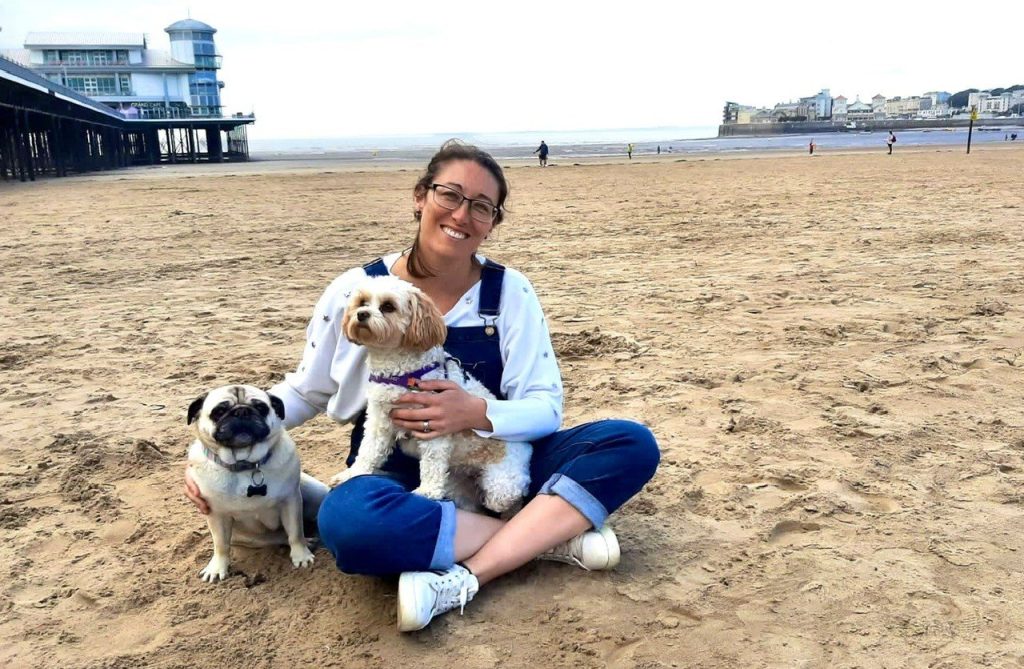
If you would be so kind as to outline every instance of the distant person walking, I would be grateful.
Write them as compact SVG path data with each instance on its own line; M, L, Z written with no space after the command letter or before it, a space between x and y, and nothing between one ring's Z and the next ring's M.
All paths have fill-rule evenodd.
M627 154L629 159L631 160L634 146L632 143L628 143L630 144L627 144Z
M891 129L889 135L886 141L888 148L888 155L892 155L893 147L894 144L897 140L895 135Z
M813 139L809 142L809 155L813 156L816 144L815 146Z
M657 153L659 156L661 152L661 148L659 144L657 147Z
M549 149L544 140L542 140L539 147L533 153L537 153L539 158L539 165L546 168Z

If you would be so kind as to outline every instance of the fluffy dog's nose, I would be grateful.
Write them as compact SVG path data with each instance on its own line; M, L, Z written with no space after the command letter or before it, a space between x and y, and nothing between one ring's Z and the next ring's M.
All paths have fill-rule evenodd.
M370 313L367 311L359 311L357 314L357 320L360 322L366 322L370 317Z

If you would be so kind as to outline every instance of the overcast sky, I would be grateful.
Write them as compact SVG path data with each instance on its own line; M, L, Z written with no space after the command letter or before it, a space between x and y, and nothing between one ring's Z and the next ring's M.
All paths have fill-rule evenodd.
M0 5L0 47L21 47L27 32L115 31L147 33L150 48L170 50L165 27L189 15L218 29L214 39L223 58L223 101L227 111L254 111L258 119L249 136L262 139L404 134L718 125L725 100L766 107L828 88L833 96L911 95L931 91L1024 84L1024 45L1004 21L1020 22L1019 2L990 1L974 9L962 4L940 9L934 2L704 2L694 8L682 2L630 0L611 3L546 0L407 2L401 0L264 3L234 0L199 3L160 1L4 0Z

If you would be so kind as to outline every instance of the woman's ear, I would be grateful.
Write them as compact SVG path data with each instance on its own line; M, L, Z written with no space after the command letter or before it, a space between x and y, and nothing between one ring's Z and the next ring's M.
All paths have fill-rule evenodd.
M447 330L443 316L432 300L424 293L418 289L413 289L410 294L410 324L403 336L402 344L403 348L423 352L443 344L447 335Z

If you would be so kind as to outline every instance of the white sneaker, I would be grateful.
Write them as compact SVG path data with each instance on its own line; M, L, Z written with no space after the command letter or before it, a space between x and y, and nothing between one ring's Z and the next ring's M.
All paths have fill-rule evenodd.
M574 564L587 570L611 570L620 562L620 547L616 536L608 525L604 525L600 530L589 530L559 545L540 555L537 559L556 561L570 564Z
M479 584L476 577L469 571L460 565L456 565L445 571L406 572L401 574L399 581L398 596L398 631L414 631L426 627L434 617L458 607L461 615L465 605L478 592Z

